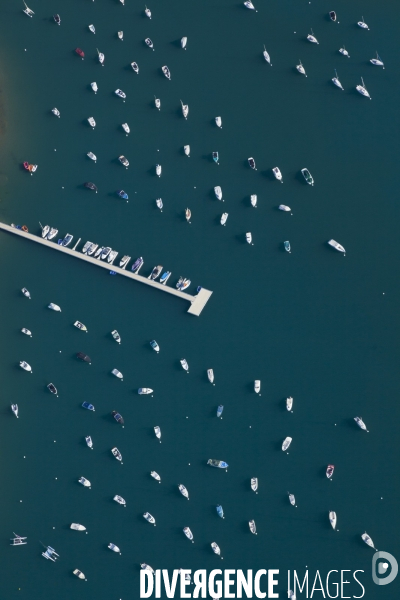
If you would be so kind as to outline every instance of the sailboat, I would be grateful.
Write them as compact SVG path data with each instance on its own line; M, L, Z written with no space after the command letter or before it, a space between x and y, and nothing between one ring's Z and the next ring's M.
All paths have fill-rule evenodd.
M373 98L371 98L369 93L365 86L363 79L361 77L362 85L357 85L356 88L359 93L364 96L370 99L370 100Z
M104 66L104 62L105 58L104 54L102 53L97 49L96 48L98 55L98 59L101 65Z
M295 496L292 494L288 492L289 500L291 505L296 506L295 501Z
M369 30L369 28L367 24L365 22L363 17L362 15L362 20L358 22L357 21L357 25L361 28L368 30Z
M252 194L250 197L250 202L252 207L257 207L257 196L256 194Z
M34 14L35 14L33 10L32 10L27 6L25 2L24 1L25 9L23 9L23 11L26 15L32 18Z
M150 19L151 19L152 14L150 9L145 6L145 11L144 11L146 16Z
M88 27L90 31L94 34L95 34L95 26L92 24L91 23Z
M12 543L10 545L16 546L19 545L24 545L28 543L25 541L23 541L27 539L26 535L25 537L21 536L18 535L13 532L14 536L15 537L10 539Z
M252 0L245 0L244 5L247 8L251 10L255 10L255 12L259 12L255 9L255 7L251 1Z
M215 117L215 119L216 125L220 128L222 128L222 120L220 116L219 116Z
M185 217L188 223L191 224L191 220L190 222L191 216L191 210L188 208L186 208L185 211Z
M182 113L185 119L187 119L188 113L189 113L189 109L188 105L184 104L183 104L182 100L180 100L182 108Z
M97 83L95 82L90 83L91 87L95 94L97 93L98 89Z
M178 487L178 488L182 495L188 499L189 501L189 494L187 489L183 484L179 484Z
M159 438L160 442L161 443L162 443L161 440L161 428L159 426L155 426L154 429L155 434L158 440Z
M225 226L228 218L228 213L226 212L224 212L221 217L220 221L221 225Z
M265 61L271 65L269 66L272 66L271 59L270 61L270 56L267 51L265 46L264 44L264 49L263 53L264 59L267 60Z
M350 56L348 52L345 48L345 46L343 46L343 47L339 49L339 52L343 55L349 58L350 58Z
M208 369L207 372L207 376L209 381L214 385L215 385L214 380L214 374L213 369Z
M373 542L369 535L365 532L361 537L364 542L371 547L376 551L378 550L374 547L374 546Z
M181 48L186 50L187 42L187 36L186 38L185 36L181 38Z
M18 416L18 405L16 404L12 404L11 407L13 413L15 414L16 418L20 418Z
M190 145L185 145L183 149L184 149L184 152L186 156L190 157Z
M311 30L311 34L308 34L306 39L312 43L319 44L318 40L317 39L314 35L312 28Z
M366 431L369 432L367 429L367 428L361 417L355 417L354 419L357 424L361 429Z
M307 75L303 65L302 64L300 60L299 63L296 67L296 68L298 71L300 73L306 76L307 78Z
M155 105L158 110L160 110L161 106L161 100L157 98L156 97L155 95Z
M376 51L376 58L370 59L370 61L373 65L378 66L382 66L384 70L384 64L382 60Z
M337 521L337 517L336 512L332 511L329 511L329 520L331 525L334 530L336 529Z
M335 86L339 87L340 89L344 91L344 89L338 77L336 69L335 70L335 76L336 77L332 78L332 82L333 82Z

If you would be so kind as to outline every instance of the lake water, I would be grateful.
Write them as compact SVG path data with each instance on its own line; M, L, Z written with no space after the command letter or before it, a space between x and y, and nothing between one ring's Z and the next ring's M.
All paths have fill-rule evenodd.
M255 0L258 14L245 9L239 0L153 1L151 21L137 2L71 0L29 0L36 16L27 19L18 2L2 2L0 25L0 221L25 224L40 236L39 221L79 237L144 259L143 275L159 264L172 271L171 286L182 275L192 279L191 294L199 284L214 292L199 319L186 313L188 303L5 233L0 234L1 320L1 455L2 487L0 520L1 600L139 599L139 563L146 562L156 569L280 569L279 593L286 598L286 571L359 569L368 600L396 598L400 584L376 587L370 575L372 552L359 537L367 529L377 547L400 557L398 503L399 333L398 224L400 216L396 175L399 157L399 5L371 2L287 2ZM28 536L28 545L15 550L7 545L13 531ZM61 557L56 564L43 560L41 543L54 547ZM205 466L210 457L228 461L229 473ZM333 237L347 249L346 258L332 250L326 242ZM369 101L354 90L362 76L373 100ZM377 49L385 62L385 71L368 63ZM306 185L299 171L309 167L316 186ZM125 429L118 426L109 414L115 409L125 417ZM23 160L40 165L32 178L22 167ZM286 435L294 438L288 456L279 449ZM331 531L328 510L338 513L338 532ZM71 521L85 524L89 535L69 530ZM92 356L91 366L75 360L79 350ZM353 417L364 418L370 433L358 430ZM76 567L84 572L89 582L79 582L71 573ZM274 165L283 171L283 186L271 176ZM77 318L89 327L87 335L71 326ZM141 517L145 510L156 516L156 529ZM226 202L217 202L212 188L220 184ZM138 387L153 387L154 397L138 396ZM114 445L123 453L122 467L110 454ZM223 562L210 551L213 540L222 548ZM32 364L33 376L18 368L20 359ZM76 483L82 474L93 483L90 491ZM128 500L126 510L111 500L116 493ZM196 541L192 546L181 531L189 525ZM177 491L181 482L190 490L189 503ZM285 397L294 396L294 414L285 410ZM324 475L328 463L336 466L332 483ZM250 477L259 478L259 494L250 491ZM51 380L60 390L57 399L45 387ZM82 187L84 181L96 182L98 195ZM207 382L206 369L214 368L216 387ZM253 392L254 379L262 379L262 397ZM305 39L311 28L321 44L313 45ZM116 159L122 153L131 161L126 171ZM106 549L111 541L121 547L122 557ZM326 14L335 7L340 23L331 23ZM300 58L307 72L307 79L294 70ZM272 68L261 57L264 43L271 56ZM125 375L122 384L109 373L115 367ZM154 337L162 347L159 356L148 345ZM371 30L363 31L356 24L363 14ZM332 85L335 67L345 91ZM118 188L129 193L129 204L116 197ZM95 414L80 408L84 400L94 403ZM180 100L189 105L189 119L183 120ZM19 403L20 419L13 418L10 403ZM254 518L259 535L251 536L247 525ZM166 63L173 77L169 82L159 70ZM162 445L154 437L153 426L162 427ZM61 314L46 309L50 301L62 306ZM96 47L105 54L105 67L98 65ZM219 519L214 508L222 503L227 518ZM113 92L119 87L128 95L125 104ZM248 169L247 157L254 156L259 170ZM120 347L110 336L114 328L122 335ZM189 376L179 366L181 357L190 363ZM162 475L161 486L149 476L151 469ZM293 215L276 210L281 203L291 206ZM296 495L297 509L289 505L287 491ZM87 449L84 436L92 435L95 450ZM226 227L218 223L223 211L230 213ZM192 210L192 225L183 218L186 206ZM33 330L32 340L20 333L21 326ZM224 404L223 420L215 418L218 404ZM24 285L32 294L30 302L19 292ZM258 208L250 207L250 194L258 195ZM120 125L128 121L132 132L126 137ZM163 213L154 206L157 196L164 200ZM59 28L51 17L55 10L62 16ZM93 132L86 122L92 115L98 124ZM143 44L147 36L154 42L154 53ZM85 51L84 62L73 52L77 46ZM188 36L187 51L180 49L181 36ZM254 247L244 242L247 231L252 232ZM282 250L285 239L291 241L291 255ZM222 131L213 123L217 114L223 118ZM85 156L90 150L98 156L96 165ZM211 151L219 151L219 167L211 159ZM160 179L154 174L157 162L164 168ZM337 53L344 43L352 58ZM192 146L189 160L183 153L184 144ZM89 87L94 80L100 88L96 96ZM50 113L54 106L62 112L59 120ZM350 595L360 595L360 586L352 585ZM154 107L154 96L161 99L161 112ZM117 40L117 30L124 30L124 41ZM138 62L139 76L129 65Z

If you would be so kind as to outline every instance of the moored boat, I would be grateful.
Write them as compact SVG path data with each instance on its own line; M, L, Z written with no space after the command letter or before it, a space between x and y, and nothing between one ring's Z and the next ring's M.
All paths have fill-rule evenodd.
M343 46L343 47L339 49L339 52L343 55L349 58L350 58L350 56L348 52L345 48L345 46Z
M221 552L220 547L215 543L217 542L212 542L211 545L211 547L213 551L216 555L220 556ZM223 558L222 556L221 558Z
M222 190L220 186L215 186L214 188L214 192L218 200L223 201L222 194Z
M163 203L163 202L161 198L157 198L156 201L156 205L160 210L162 213Z
M119 31L117 32L118 40L119 38L122 42L123 40L123 31Z
M60 118L60 112L56 107L51 110L51 111L53 114L59 118Z
M77 576L80 579L87 581L83 572L82 572L78 569L74 569L73 572L73 574Z
M329 520L331 525L334 530L336 529L337 521L337 517L336 512L332 511L329 511Z
M296 506L295 501L296 503L295 499L295 496L292 494L288 492L288 495L290 503L292 506Z
M119 547L113 543L109 543L108 546L109 549L117 553L121 554Z
M270 56L267 51L265 45L264 46L263 56L267 63L270 64L271 67L272 65L271 61Z
M90 256L94 254L98 247L98 244L92 243L87 252L87 255Z
M343 246L334 240L332 239L328 241L328 244L335 249L345 254L346 252Z
M179 484L178 487L178 488L182 495L188 499L189 501L189 494L187 489L183 484Z
M171 80L171 74L169 69L166 65L162 67L162 71L166 78L170 80Z
M28 538L25 536L20 536L14 533L13 531L14 538L10 538L10 541L13 543L9 544L15 546L20 545L24 545L28 543L25 540Z
M285 251L288 251L286 252L291 253L291 246L289 241L284 241L284 247Z
M186 156L190 157L190 145L186 145L182 148L184 149L184 153Z
M83 61L85 55L84 51L79 48L76 48L75 51L76 54L82 58Z
M223 461L215 459L208 459L207 464L213 467L224 469L226 469L230 466L224 461Z
M217 513L219 517L223 519L225 518L224 515L223 507L221 505L217 505L216 508Z
M336 12L334 11L330 11L329 14L330 19L334 22L336 22L337 18Z
M126 98L126 93L125 93L120 89L119 88L115 90L115 94L121 98L125 100Z
M215 121L216 125L220 128L222 128L222 118L220 116L216 116L218 117L215 117Z
M377 550L374 546L373 542L370 536L369 536L366 531L365 533L361 535L362 539L367 545L371 547L376 551L378 551Z
M154 45L151 39L149 38L147 38L144 40L146 45L151 49L154 51Z
M84 477L83 476L79 478L78 482L82 484L85 487L91 488L91 482Z
M128 200L128 194L123 190L118 190L117 193L120 198Z
M244 2L244 6L247 8L256 12L258 12L255 8L255 7L251 1L252 0L245 0Z
M158 353L160 350L160 348L157 342L155 341L157 340L152 340L151 342L150 340L150 345L154 351L155 350Z
M75 321L74 324L75 327L82 331L88 332L87 328L84 324L79 321Z
M146 570L153 574L154 574L154 569L150 566L145 563L141 563L140 565L143 570Z
M95 31L95 26L92 24L91 23L88 27L90 31L94 34L95 34L96 30Z
M253 520L249 521L249 528L251 533L257 535L256 526L255 522L256 521Z
M182 367L185 371L189 372L189 366L186 360L187 359L181 359L180 362Z
M214 162L218 165L219 163L219 153L217 151L213 151L212 154L212 158Z
M366 431L369 432L369 431L366 426L361 417L355 417L354 419L357 424L361 429Z
M372 99L367 89L366 88L362 77L361 76L362 85L358 85L356 86L356 90L362 95L370 99L370 100Z
M261 389L261 380L255 380L254 383L254 390L257 394L261 395L260 391Z
M76 523L71 523L70 528L70 529L78 531L86 531L86 527L80 524Z
M154 95L155 101L155 106L159 111L161 107L161 100L155 96Z
M287 411L294 412L292 411L293 405L293 398L291 397L287 397L286 400L286 407Z
M186 220L190 225L191 214L191 210L188 208L186 208L185 211L185 216Z
M19 363L20 367L26 371L31 373L33 372L31 366L25 361L20 361Z
M114 250L112 250L109 254L107 258L107 262L110 264L114 264L113 263L116 258L118 254L118 251Z
M278 209L285 212L291 212L291 208L288 206L282 204L278 206Z
M85 440L87 445L90 449L93 449L93 442L91 436L85 436Z
M286 451L289 447L292 441L292 438L288 436L289 437L286 437L282 444L282 451Z
M246 241L248 244L252 244L253 246L252 240L252 236L251 232L247 232L245 235L246 239Z
M58 233L58 229L51 227L49 232L47 236L47 239L50 240L54 238Z
M96 124L95 119L92 117L87 118L88 122L93 129L95 128Z
M307 183L308 184L312 186L314 185L314 180L311 174L307 168L304 168L300 170L304 178Z
M338 77L336 69L335 70L335 76L336 77L332 78L332 82L333 82L335 86L339 87L343 92L344 90L344 89Z
M18 410L18 405L16 404L12 404L11 407L12 411L16 417L17 418L19 418L18 414L19 408Z
M22 328L21 331L21 332L30 337L32 337L32 334L30 330L26 328Z
M117 447L115 447L111 449L111 452L116 459L123 464L122 459L122 455L120 451L119 451Z
M161 442L161 436L162 436L161 432L161 428L159 426L155 426L154 429L155 436L160 440L160 444Z
M228 213L226 212L224 213L223 213L220 220L220 224L224 226L224 224L225 226L228 218Z
M144 263L144 261L142 257L139 257L134 263L131 268L132 272L137 273L139 272Z
M181 38L181 48L186 50L187 42L187 36L186 38L185 36Z
M311 34L308 34L306 39L312 43L319 44L319 43L313 32L312 28L311 30Z
M77 356L77 358L84 362L86 362L89 364L91 364L91 357L86 354L82 352L78 352L76 356Z
M21 290L23 294L23 295L29 299L31 299L31 297L30 293L26 288L22 288Z
M121 164L127 168L128 168L129 164L129 162L127 158L125 156L121 155L118 158L118 159L121 163Z
M161 177L162 172L162 168L161 165L157 164L155 168L156 174L159 177Z
M83 186L93 191L98 192L98 189L96 185L92 182L85 182Z
M58 397L58 393L57 389L54 385L53 383L49 383L47 386L50 392Z
M359 27L364 29L369 30L369 28L367 24L365 23L364 18L362 15L362 20L358 22L357 23L357 24Z
M282 183L283 183L283 180L281 172L279 168L278 167L274 167L272 170L276 179Z
M329 479L331 479L333 475L335 467L333 466L335 465L328 465L326 471L326 477Z
M24 1L25 9L24 7L23 11L28 17L32 18L34 14L35 14L33 10L32 10L27 6L25 2Z
M82 407L86 409L94 412L95 410L95 406L90 403L86 401L82 403Z
M124 420L121 414L114 410L113 410L111 414L117 422L123 426L124 426Z
M248 163L251 169L252 168L253 170L257 170L255 161L253 157L249 157L248 159Z
M152 478L153 478L160 483L161 483L161 479L160 475L156 472L155 471L151 471L150 474Z
M169 271L165 271L160 278L160 283L164 284L165 286L168 280L171 276L172 273Z
M117 502L117 503L126 507L126 501L121 496L117 495L116 494L113 498L113 500Z
M302 74L306 76L304 77L307 77L307 75L303 65L302 64L300 60L298 65L296 65L296 67L297 71Z
M193 544L194 542L193 535L189 527L184 527L183 530L184 533L188 539L192 541Z
M152 14L150 9L145 6L145 10L144 12L146 16L150 19L151 19Z
M156 522L154 517L148 512L145 512L143 515L143 517L150 523L155 525L153 526L156 526Z
M131 257L127 255L124 255L121 259L119 264L120 268L125 269L127 265L131 259Z
M207 372L207 376L209 381L214 385L215 385L214 380L214 373L213 369L208 369Z
M152 392L154 391L150 388L139 388L138 390L138 394L141 395L146 395L154 393Z
M97 49L99 63L103 66L104 66L105 55Z
M182 113L185 119L187 119L189 111L189 108L187 104L183 104L182 100L180 100L182 108Z
M96 94L98 90L98 86L96 82L93 82L89 85L91 85L91 87L95 94Z
M62 246L66 247L72 242L73 236L71 234L67 233L61 243Z
M124 123L121 125L127 136L130 132L130 129L128 123Z
M251 478L250 482L251 488L254 492L258 493L258 478Z
M111 373L116 377L122 381L123 381L123 375L118 369L114 368L115 369L112 369Z
M370 59L371 64L372 64L376 66L382 66L383 69L385 69L384 64L381 58L376 51L376 58Z
M217 409L217 413L216 414L217 418L221 418L222 420L222 415L224 408L224 406L223 405L219 405Z
M160 265L158 265L154 267L152 271L148 277L148 279L154 280L158 278L161 273L163 267Z

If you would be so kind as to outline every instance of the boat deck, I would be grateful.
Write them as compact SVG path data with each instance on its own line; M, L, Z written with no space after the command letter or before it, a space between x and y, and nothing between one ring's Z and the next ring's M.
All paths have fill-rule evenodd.
M112 270L121 275L145 284L152 287L190 302L190 307L187 312L196 316L200 315L204 307L212 294L212 291L202 288L197 295L192 295L162 284L156 281L150 280L146 277L131 272L92 257L67 247L61 246L55 242L10 226L4 223L0 222L0 230L8 232L71 256L105 269L108 271Z

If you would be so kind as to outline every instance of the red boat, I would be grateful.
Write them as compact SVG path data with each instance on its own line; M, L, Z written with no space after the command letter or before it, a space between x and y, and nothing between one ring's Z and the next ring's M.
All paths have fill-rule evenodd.
M76 48L75 51L79 56L83 59L85 55L83 51L84 50L79 49L81 48Z
M23 165L26 170L29 170L29 163L25 161L23 164Z
M334 468L335 468L334 465L328 465L327 469L326 470L326 475L329 479L333 476Z

